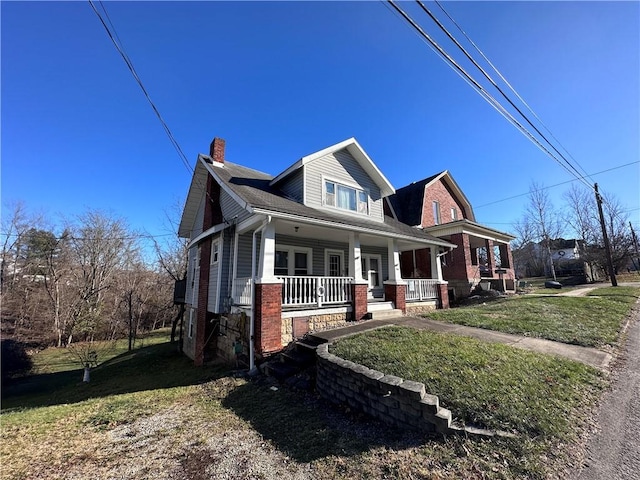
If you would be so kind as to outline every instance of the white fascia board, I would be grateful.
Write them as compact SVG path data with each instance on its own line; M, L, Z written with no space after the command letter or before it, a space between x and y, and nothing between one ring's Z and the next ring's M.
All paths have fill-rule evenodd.
M214 226L208 229L197 236L188 243L187 248L190 248L198 243L207 237L215 234L223 230L227 225L223 223Z
M192 178L187 196L183 209L178 231L178 236L184 238L189 238L193 229L193 223L197 215L198 210L206 189L206 169L203 169L198 159Z
M207 171L227 194L231 196L243 209L250 213L254 213L253 212L251 205L245 200L241 197L224 182L218 175L215 171L213 165L207 162L204 155L200 155L199 160L205 167Z
M285 220L292 220L302 224L306 224L338 229L367 234L376 235L383 237L401 239L417 243L442 246L449 248L456 248L456 245L444 240L434 241L405 235L394 232L384 232L376 229L349 225L348 226L338 223L326 220L316 219L290 214L256 208L253 212Z

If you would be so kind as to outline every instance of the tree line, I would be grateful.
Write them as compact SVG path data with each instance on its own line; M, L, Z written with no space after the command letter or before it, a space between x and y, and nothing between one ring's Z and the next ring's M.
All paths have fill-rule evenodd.
M143 243L145 236L132 230L123 219L97 210L89 210L71 219L59 219L56 223L43 215L31 214L21 202L10 206L2 221L0 262L2 325L2 336L33 345L67 347L76 343L129 338L129 347L133 348L137 336L143 332L174 324L177 320L177 308L173 303L174 281L186 278L186 244L175 235L163 243L154 240L152 252L146 252Z
M563 204L559 207L553 204L543 184L531 183L528 204L520 219L513 227L517 238L512 244L513 255L517 270L524 276L556 276L556 265L552 258L552 250L559 240L566 238L578 240L580 247L580 261L574 263L586 266L585 274L592 278L597 278L599 274L608 278L607 265L603 234L594 192L575 184L562 195ZM640 260L638 256L638 244L627 211L614 194L602 194L604 222L610 244L614 271L617 273L640 269Z

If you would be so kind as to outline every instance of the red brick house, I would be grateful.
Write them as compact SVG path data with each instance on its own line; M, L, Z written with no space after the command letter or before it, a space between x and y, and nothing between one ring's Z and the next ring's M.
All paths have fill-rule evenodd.
M456 247L448 241L406 224L384 213L384 199L396 191L355 139L351 138L301 158L276 177L227 161L224 140L214 138L208 155L199 154L179 227L179 235L190 240L186 299L187 325L183 350L198 366L214 356L232 361L239 355L246 356L251 368L255 358L275 352L304 333L390 313L395 315L448 305L448 291L440 266L441 254ZM431 253L425 261L432 266L432 275L403 279L399 260L405 252L425 250Z
M448 171L444 171L433 176L398 189L395 194L385 198L385 212L398 220L409 225L417 227L430 234L445 241L455 244L458 248L446 252L442 258L442 277L448 284L450 298L467 296L478 284L485 288L491 288L503 291L511 291L515 289L515 278L512 255L509 242L515 238L509 234L476 223L473 209L469 201ZM401 274L403 278L430 278L432 271L429 259L432 254L428 248L401 252Z

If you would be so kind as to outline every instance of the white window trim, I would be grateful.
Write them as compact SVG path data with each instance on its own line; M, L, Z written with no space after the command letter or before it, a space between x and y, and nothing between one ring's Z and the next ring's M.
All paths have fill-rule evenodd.
M371 197L369 189L357 184L358 183L347 182L322 175L321 179L322 183L321 188L321 205L326 208L360 216L371 216ZM353 188L356 192L356 210L351 210L343 208L337 206L337 189L338 185L349 188ZM336 197L336 205L328 205L326 202L326 182L334 183L336 187L336 191L334 194ZM359 212L357 207L359 202L358 193L363 191L367 197L367 214Z
M341 271L339 276L341 277L345 276L345 268L344 251L335 249L325 249L325 275L329 277L329 259L330 255L339 255L341 258Z
M434 225L440 225L442 222L442 218L440 204L438 201L432 201L432 208Z
M220 240L216 239L212 241L211 245L210 264L213 265L217 264L220 260ZM217 258L215 258L214 254L214 250L216 246L217 248Z
M303 253L307 254L307 276L313 275L312 267L313 267L313 248L295 246L287 245L276 244L274 251L275 256L275 251L288 251L288 272L287 276L295 276L295 253ZM275 260L274 263L274 275L276 275L275 270Z
M187 332L188 336L188 338L192 339L195 328L194 322L195 310L194 308L191 308L189 312L189 320Z

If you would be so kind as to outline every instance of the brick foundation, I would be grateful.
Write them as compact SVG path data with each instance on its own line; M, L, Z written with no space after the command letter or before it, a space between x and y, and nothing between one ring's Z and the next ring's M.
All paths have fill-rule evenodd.
M368 311L368 302L367 298L368 294L368 284L352 284L353 318L354 321L358 321L363 319L366 315Z
M404 284L400 285L385 283L384 288L385 296L385 300L393 302L395 306L395 308L401 310L403 314L406 314L406 285Z
M282 348L282 334L281 330L282 306L282 283L265 284L255 283L254 313L255 343L256 352L263 355L277 351Z
M439 308L443 309L447 309L451 306L449 305L448 284L446 283L439 283L438 286L438 292Z

